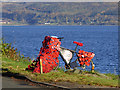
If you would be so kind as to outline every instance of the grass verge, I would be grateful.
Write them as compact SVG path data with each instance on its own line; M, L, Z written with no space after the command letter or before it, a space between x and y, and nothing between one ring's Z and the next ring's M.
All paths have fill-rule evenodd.
M32 62L21 60L23 61L17 61L11 60L4 56L2 58L2 73L8 72L8 71L14 73L18 73L22 75L24 75L32 79L33 80L43 82L68 82L81 84L88 85L106 86L114 87L118 87L118 75L106 74L102 74L102 75L95 72L96 73L85 72L81 74L77 74L69 72L65 72L61 70L58 70L53 72L41 74L35 73L30 72L32 71L27 71L24 69L28 67L27 66ZM6 70L7 69L7 72Z
M59 82L63 82L63 86L64 84L64 82L76 83L82 85L101 86L118 87L118 75L110 74L103 74L96 72L92 73L87 71L82 72L81 74L77 74L70 71L66 72L65 72L59 68L58 70L50 72L51 73L38 74L40 73L32 73L31 71L25 70L29 64L31 64L30 60L28 59L30 58L25 58L24 56L20 56L20 54L16 52L16 49L12 48L11 47L9 44L5 44L1 45L4 46L2 48L1 46L0 44L0 49L1 47L2 49L2 52L0 52L0 56L1 54L3 55L1 56L0 57L1 59L2 57L2 73L6 73L9 72L26 76L32 79L33 80L43 82L49 82L47 83L55 82L55 83Z

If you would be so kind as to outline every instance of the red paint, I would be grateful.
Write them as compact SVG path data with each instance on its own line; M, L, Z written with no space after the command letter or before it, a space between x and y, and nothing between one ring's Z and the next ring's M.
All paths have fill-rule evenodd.
M79 61L78 59L80 65L86 64L85 65L89 66L90 64L91 59L93 58L95 54L91 52L86 52L82 50L79 50L78 57L79 57Z
M58 50L60 46L61 42L60 43L59 39L48 36L47 35L42 43L43 47L41 47L39 54L37 58L39 60L35 61L32 61L37 63L33 66L33 64L29 65L28 68L29 69L31 70L32 65L34 68L33 72L36 73L40 73L40 61L39 61L41 58L42 62L43 73L47 73L54 69L57 65L58 66L59 61L58 58L59 54Z
M74 41L72 42L80 46L83 46L83 43L78 42Z

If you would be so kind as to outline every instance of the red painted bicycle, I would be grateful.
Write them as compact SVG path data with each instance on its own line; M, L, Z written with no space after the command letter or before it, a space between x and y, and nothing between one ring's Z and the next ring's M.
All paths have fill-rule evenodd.
M72 43L76 44L75 50L71 50L60 46L61 44L60 40L64 38L62 37L63 38L59 38L55 36L46 36L43 42L42 43L42 47L40 49L39 56L38 54L37 60L33 60L33 63L30 65L28 65L28 69L31 70L33 70L33 72L40 73L47 73L49 72L58 66L59 66L59 59L58 61L59 54L65 63L65 68L68 69L79 67L83 67L81 68L85 69L86 65L89 66L91 62L92 67L92 71L94 71L94 64L92 60L92 58L96 55L92 52L88 52L81 50L80 49L77 53L76 51L78 46L83 46L83 44L75 41ZM72 60L75 53L76 57L76 61L75 59L72 63ZM80 64L77 64L78 63Z
M59 53L60 51L60 55L65 63L65 67L66 69L70 69L72 66L72 68L81 67L84 69L85 69L86 65L89 66L91 61L92 69L93 72L94 68L94 64L92 60L92 58L96 55L92 52L86 52L82 50L79 50L79 52L76 52L76 51L78 47L79 46L83 46L83 43L78 42L74 41L73 43L77 45L76 46L74 50L68 49L60 46ZM72 60L75 53L76 57L76 60L73 60L73 63ZM79 62L79 65L76 63Z

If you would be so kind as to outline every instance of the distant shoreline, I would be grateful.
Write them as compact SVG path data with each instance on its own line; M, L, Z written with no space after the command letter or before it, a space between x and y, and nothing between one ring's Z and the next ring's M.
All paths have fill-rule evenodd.
M118 25L43 25L45 24L41 25L34 25L24 24L20 25L22 24L18 25L0 25L1 26L120 26Z

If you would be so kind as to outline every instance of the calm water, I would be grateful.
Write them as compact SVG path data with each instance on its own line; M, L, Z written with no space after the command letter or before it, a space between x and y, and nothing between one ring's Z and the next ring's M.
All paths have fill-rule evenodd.
M62 45L61 46L71 49L74 49L76 45L72 43L75 41L81 42L85 45L82 47L78 47L79 49L90 52L94 52L96 54L93 60L95 64L95 70L96 70L102 73L111 73L118 74L118 27L116 26L3 26L2 29L2 35L7 43L12 43L14 47L17 47L18 51L21 51L21 53L32 58L36 58L39 53L40 47L42 46L42 42L45 36L49 35L50 36L54 36L63 37L65 38L61 41ZM64 66L64 63L60 57L60 67ZM87 67L87 70L90 70L91 67Z

